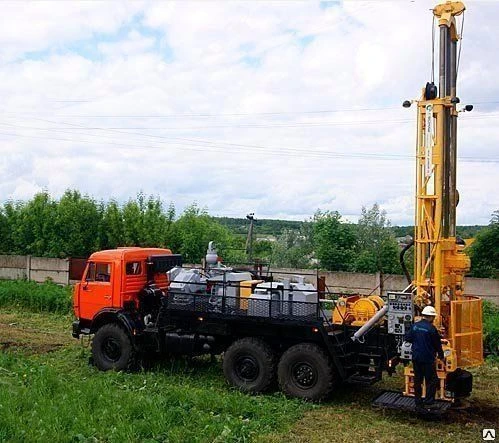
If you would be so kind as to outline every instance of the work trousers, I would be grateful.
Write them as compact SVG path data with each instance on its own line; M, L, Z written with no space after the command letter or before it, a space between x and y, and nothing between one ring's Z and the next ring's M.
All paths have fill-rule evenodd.
M435 399L435 396L438 383L438 378L436 370L435 361L429 363L413 361L414 381L414 387L415 401L417 405L422 405L422 384L424 379L426 386L426 393L425 400L429 402Z

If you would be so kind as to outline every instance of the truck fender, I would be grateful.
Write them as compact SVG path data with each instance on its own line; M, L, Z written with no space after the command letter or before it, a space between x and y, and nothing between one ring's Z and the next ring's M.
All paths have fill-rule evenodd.
M90 332L95 333L102 325L110 323L116 323L123 327L127 331L130 336L132 344L135 348L137 347L136 338L137 335L140 331L140 326L138 322L131 313L121 309L105 308L98 312L92 321Z

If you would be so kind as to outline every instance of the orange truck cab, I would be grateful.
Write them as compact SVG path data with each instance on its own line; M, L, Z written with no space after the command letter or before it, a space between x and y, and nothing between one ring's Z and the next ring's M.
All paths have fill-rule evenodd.
M172 253L170 249L127 247L111 250L105 250L93 253L89 258L81 281L75 285L73 293L73 302L74 314L78 320L73 323L73 336L77 337L83 333L92 333L98 329L100 325L108 322L114 318L119 317L133 332L135 323L141 319L131 317L128 313L133 312L139 312L139 299L147 299L146 288L158 292L164 292L168 286L167 271L176 266L181 266L181 257Z

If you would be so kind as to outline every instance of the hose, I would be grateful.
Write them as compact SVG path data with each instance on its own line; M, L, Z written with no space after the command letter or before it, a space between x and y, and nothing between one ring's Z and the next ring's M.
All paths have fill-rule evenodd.
M410 239L412 240L401 250L399 258L400 264L404 273L409 284L410 286L412 283L412 278L407 268L404 260L404 256L408 249L409 250L414 244L414 239Z

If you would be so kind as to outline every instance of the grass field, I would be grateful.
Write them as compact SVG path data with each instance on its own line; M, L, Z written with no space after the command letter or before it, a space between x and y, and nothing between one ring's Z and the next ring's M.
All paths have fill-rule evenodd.
M402 376L386 377L383 382L368 388L345 386L339 388L328 402L318 405L288 399L278 392L262 396L244 395L228 387L224 381L219 360L212 362L207 358L166 360L161 362L151 362L148 368L136 373L100 372L88 364L90 353L87 341L75 341L70 335L72 317L60 307L66 302L56 300L56 289L48 288L53 292L52 309L45 309L47 304L36 297L21 298L11 307L1 301L6 295L0 291L0 441L81 442L242 442L361 442L480 442L482 428L499 428L499 360L489 361L480 368L474 369L474 391L465 408L452 411L438 422L420 420L408 413L373 409L369 403L382 389L401 389ZM66 290L60 289L60 299L70 299Z
M484 367L474 370L475 390L467 409L452 412L440 422L421 421L405 413L375 410L370 405L371 399L382 389L400 387L401 376L394 376L370 388L342 387L330 401L319 406L288 399L277 393L264 396L248 396L230 389L224 382L219 362L210 363L209 359L177 360L153 363L150 368L137 373L103 373L88 365L89 349L69 336L71 317L52 313L22 313L17 309L1 308L0 316L0 441L94 442L99 441L243 442L248 441L283 442L366 441L471 442L481 440L481 429L485 427L499 427L499 368L489 361Z

